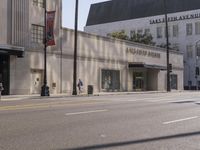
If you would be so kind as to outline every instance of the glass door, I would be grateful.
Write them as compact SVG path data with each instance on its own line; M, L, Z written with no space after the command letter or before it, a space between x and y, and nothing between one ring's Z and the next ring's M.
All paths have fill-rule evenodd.
M142 91L144 88L144 77L142 72L134 72L133 75L133 90L136 91Z
M10 78L9 65L9 56L5 55L0 55L0 81L3 85L4 90L2 91L2 95L9 95L9 83L10 85L9 81L10 83L9 76Z

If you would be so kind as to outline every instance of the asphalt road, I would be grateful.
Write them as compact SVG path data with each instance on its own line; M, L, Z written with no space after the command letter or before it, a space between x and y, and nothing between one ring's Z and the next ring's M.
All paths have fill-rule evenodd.
M0 102L0 149L3 150L97 150L182 150L200 150L200 92L185 92L183 93L172 93L138 94L105 96L85 97L76 97L41 99L35 99L12 101L6 101Z

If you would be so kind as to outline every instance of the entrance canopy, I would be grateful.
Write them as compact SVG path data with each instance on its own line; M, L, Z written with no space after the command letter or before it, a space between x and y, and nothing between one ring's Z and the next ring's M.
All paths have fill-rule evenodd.
M18 57L23 57L24 55L24 48L23 47L19 47L10 45L0 45L0 54L12 55L16 55Z
M167 67L165 66L156 65L141 63L129 63L128 66L130 68L143 68L152 69L163 70L167 70Z

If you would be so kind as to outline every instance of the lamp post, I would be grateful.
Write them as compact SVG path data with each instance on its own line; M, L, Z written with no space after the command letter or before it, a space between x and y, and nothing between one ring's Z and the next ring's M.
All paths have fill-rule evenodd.
M171 91L170 84L170 73L169 58L169 43L168 28L168 22L167 11L166 4L166 0L164 0L164 8L165 20L166 34L166 53L167 67L167 92L170 92Z
M198 82L199 68L197 62L199 58L199 53L200 45L198 44L200 41L200 40L198 40L195 45L196 47L196 56L195 60L196 58L195 63L195 72L196 86L196 90L198 90Z
M72 95L77 95L77 89L76 85L77 81L77 33L78 19L78 0L76 0L75 9L75 25L74 40L74 58L73 73L73 90Z
M46 0L44 2L44 9L45 9L44 13L45 11L44 16L44 27L45 25L44 30L44 74L43 85L41 89L41 96L50 96L49 93L49 87L47 85L47 42L46 29L47 31L46 24L46 20L47 8L47 4Z

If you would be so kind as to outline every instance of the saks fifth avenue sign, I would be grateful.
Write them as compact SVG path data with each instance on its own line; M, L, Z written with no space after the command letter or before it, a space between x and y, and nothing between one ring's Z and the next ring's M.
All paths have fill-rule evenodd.
M137 55L149 57L156 58L160 58L160 53L149 51L137 48L127 48L127 51L133 54L133 55Z
M186 20L200 18L200 13L194 13L196 14L192 14L184 15L180 16L168 17L168 22L172 22L177 21ZM150 24L154 24L163 23L165 22L165 18L161 18L157 19L154 19L150 20Z

